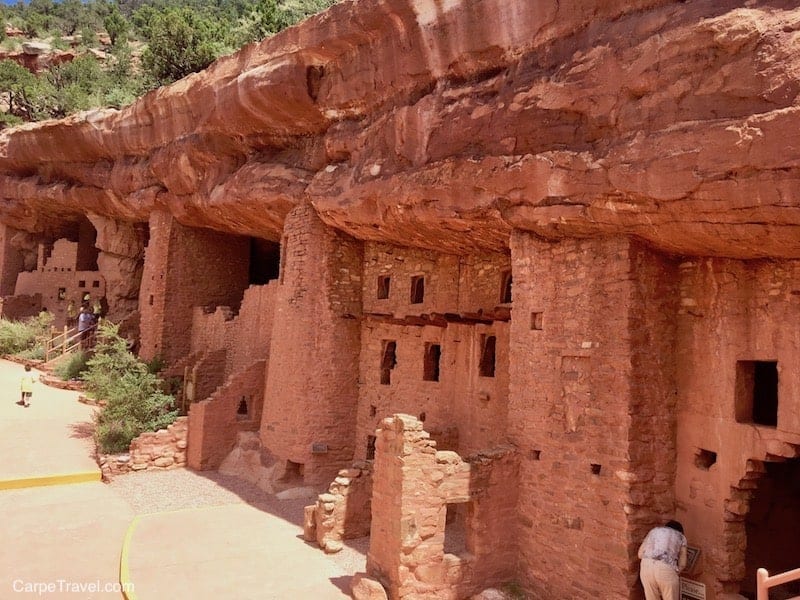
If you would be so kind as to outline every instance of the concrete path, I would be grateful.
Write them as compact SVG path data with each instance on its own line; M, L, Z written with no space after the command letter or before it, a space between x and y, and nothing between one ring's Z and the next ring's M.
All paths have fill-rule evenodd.
M25 371L21 365L3 360L0 364L0 490L12 487L11 481L15 479L83 474L96 481L100 481L100 471L94 458L94 444L92 438L92 408L76 402L77 393L48 387L38 382L39 371L33 370L35 384L30 407L26 408L16 404L20 397L20 379Z
M221 598L243 600L291 600L296 599L337 600L351 598L339 586L349 589L349 576L338 568L320 549L306 544L298 537L301 531L296 525L245 504L230 505L140 516L133 526L128 546L122 560L124 574L127 565L128 577L135 585L136 599L168 600L185 598L195 600L217 600Z
M345 566L301 540L300 507L283 504L257 490L246 493L239 486L213 474L197 474L186 470L135 474L132 485L109 485L98 482L65 484L76 473L100 477L92 455L91 408L77 402L77 393L49 388L37 382L30 409L16 405L22 366L0 360L0 549L0 600L32 598L87 600L123 599L120 582L133 582L129 600L202 600L207 599L321 600L349 598L349 575L363 568L363 553ZM167 512L151 512L135 494L146 487L150 496L171 496L184 506L213 492L214 502L221 505ZM9 490L8 481L37 486Z

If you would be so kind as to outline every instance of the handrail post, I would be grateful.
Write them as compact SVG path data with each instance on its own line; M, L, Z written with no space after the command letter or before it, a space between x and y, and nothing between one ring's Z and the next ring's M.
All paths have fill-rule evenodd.
M757 583L757 600L768 600L769 593L768 588L766 584L769 576L768 571L764 568L759 568L756 575Z
M64 338L62 344L62 355L67 353L66 352L66 348L67 344L66 345L67 333L67 326L65 323L64 327L64 331L63 334Z

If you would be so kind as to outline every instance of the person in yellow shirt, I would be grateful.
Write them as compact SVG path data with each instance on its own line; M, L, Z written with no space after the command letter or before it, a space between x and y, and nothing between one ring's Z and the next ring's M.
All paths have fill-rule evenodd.
M22 377L20 382L21 400L17 403L25 407L30 407L30 401L32 396L34 379L31 373L31 367L27 364L25 367L25 372Z

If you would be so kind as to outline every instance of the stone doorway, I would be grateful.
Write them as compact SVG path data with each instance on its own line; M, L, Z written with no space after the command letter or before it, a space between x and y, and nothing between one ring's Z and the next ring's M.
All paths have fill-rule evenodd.
M745 518L746 547L745 554L745 577L741 586L741 594L751 600L756 599L755 584L756 569L763 567L773 574L800 567L800 472L800 458L777 462L764 462L764 471L753 494L748 513ZM800 581L770 590L770 600L790 598L800 595Z

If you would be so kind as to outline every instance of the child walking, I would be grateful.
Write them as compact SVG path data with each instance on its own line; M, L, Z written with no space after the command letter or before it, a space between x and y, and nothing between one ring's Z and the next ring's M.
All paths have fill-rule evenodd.
M31 367L28 365L25 366L25 372L22 377L20 382L21 400L17 403L25 407L30 407L30 400L32 396L33 386L34 381L31 372Z

